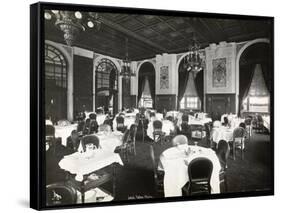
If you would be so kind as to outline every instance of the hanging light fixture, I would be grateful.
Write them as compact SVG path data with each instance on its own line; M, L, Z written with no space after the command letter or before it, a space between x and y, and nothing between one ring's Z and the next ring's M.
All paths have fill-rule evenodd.
M87 14L89 15L86 23L82 23L83 18L85 20L81 12L79 11L68 11L53 10L49 11L46 11L44 15L45 19L47 20L51 20L54 15L55 19L56 19L55 24L64 34L64 39L66 43L68 46L72 46L78 35L80 33L86 30L86 27L90 28L94 28L98 30L100 29L101 25L101 21L99 16L98 13L90 12Z
M184 70L190 72L188 71L192 71L196 73L202 70L202 60L200 56L199 49L200 51L200 46L197 42L194 35L191 41L190 45L188 49L188 54L182 59L184 60L183 63Z
M126 38L126 42L125 45L126 49L125 53L126 51L125 59L123 61L122 69L120 73L120 75L126 78L131 78L129 77L134 76L136 75L132 72L131 67L131 61L129 60L128 51L128 38Z

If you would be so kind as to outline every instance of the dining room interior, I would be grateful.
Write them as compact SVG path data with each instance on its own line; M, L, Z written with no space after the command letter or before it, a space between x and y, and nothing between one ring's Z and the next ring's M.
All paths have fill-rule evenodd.
M272 21L263 17L214 16L163 12L159 14L147 11L132 13L121 11L113 12L44 10L44 86L45 122L45 174L46 204L50 206L121 201L130 201L180 197L188 198L224 194L273 190L273 139L272 135L273 73L273 28Z

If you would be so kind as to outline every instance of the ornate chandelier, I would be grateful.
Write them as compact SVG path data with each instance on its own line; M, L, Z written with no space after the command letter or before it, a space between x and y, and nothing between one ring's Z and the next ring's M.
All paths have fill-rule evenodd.
M55 19L55 26L57 26L64 34L64 39L66 43L68 46L72 46L78 35L80 33L86 30L86 27L91 28L95 28L99 31L101 23L99 15L97 13L89 12L88 15L89 18L83 17L81 12L77 11L65 11L53 10L50 12L46 11L44 15L46 20L51 20L54 15ZM86 19L86 25L83 24L81 20Z
M200 46L197 42L194 36L193 38L190 45L188 49L189 50L188 53L183 59L184 60L183 63L184 70L189 71L187 72L191 71L196 72L196 73L202 70L202 60L199 52Z
M131 67L131 61L129 60L128 53L128 38L126 38L126 55L124 61L123 59L122 69L120 73L120 75L126 78L130 78L131 76L135 76L135 73L132 72Z

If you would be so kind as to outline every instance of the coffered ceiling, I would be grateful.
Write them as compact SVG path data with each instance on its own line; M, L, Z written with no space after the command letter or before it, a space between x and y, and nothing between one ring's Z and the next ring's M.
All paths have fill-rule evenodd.
M163 16L136 14L106 13L99 13L102 22L100 31L85 27L87 29L79 35L73 45L95 51L104 54L119 58L124 58L126 49L125 46L125 41L128 37L128 51L130 60L137 60L154 57L158 53L177 53L187 51L191 40L194 35L202 48L207 46L211 43L217 43L221 41L233 42L239 42L264 37L270 37L270 21L259 19L233 19L211 18L190 17L170 16ZM55 25L55 19L53 18L50 20L45 20L45 39L52 40L58 42L65 43L63 39L63 34ZM88 13L84 12L82 14L83 17L82 22L86 26L86 21L88 17Z

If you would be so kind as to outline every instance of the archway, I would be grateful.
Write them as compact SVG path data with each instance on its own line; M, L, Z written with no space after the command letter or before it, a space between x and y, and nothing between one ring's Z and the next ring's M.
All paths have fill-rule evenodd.
M152 63L150 62L145 62L141 64L138 73L138 97L137 102L139 107L154 108L155 108L155 95L156 97L155 88L155 69ZM144 93L147 93L147 88L148 88L150 95Z
M45 58L44 56L45 64L45 109L46 117L56 123L58 120L67 118L67 95L68 83L67 78L68 80L68 76L67 68L68 70L67 62L64 55L55 47L49 44L45 44Z
M95 103L96 109L100 107L101 107L106 111L111 111L115 115L118 111L118 72L117 68L113 62L110 59L106 58L102 58L97 64L96 68L95 69L95 93L96 91L95 99Z
M272 78L271 73L273 66L272 61L271 48L269 42L257 42L253 43L245 48L244 49L239 56L239 98L238 103L239 113L243 114L244 113L248 114L249 113L254 113L261 112L268 113L270 109L268 102L268 107L266 107L261 111L262 107L258 107L254 110L249 108L249 104L250 99L246 98L249 94L250 86L252 87L252 80L254 75L256 71L255 70L257 66L261 69L261 75L264 80L265 84L265 90L268 90L270 92L271 88ZM256 85L256 93L259 97L251 98L257 101L262 95L259 94L262 86L262 81L260 84ZM269 102L269 95L268 98L263 98L262 100L268 99ZM260 103L262 105L266 103L261 103ZM264 110L267 108L269 110ZM255 104L259 105L258 103Z

